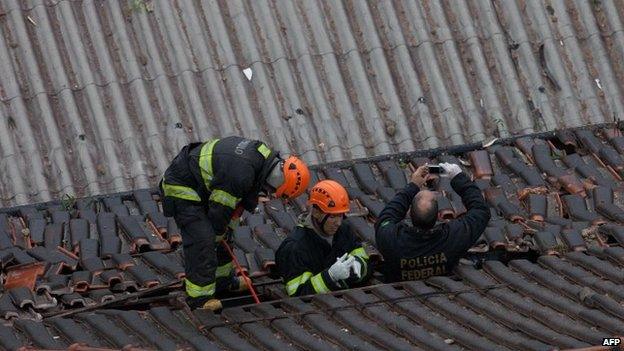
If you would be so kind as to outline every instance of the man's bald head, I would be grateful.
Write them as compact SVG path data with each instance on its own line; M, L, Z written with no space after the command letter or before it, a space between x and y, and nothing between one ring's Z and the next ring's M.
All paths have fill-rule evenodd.
M410 212L412 223L417 227L421 229L430 229L436 224L438 211L438 206L435 193L428 190L422 190L416 194L412 201Z

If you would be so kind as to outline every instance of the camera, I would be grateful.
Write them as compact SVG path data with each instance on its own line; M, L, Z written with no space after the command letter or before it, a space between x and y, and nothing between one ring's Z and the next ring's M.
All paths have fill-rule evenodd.
M444 172L443 168L439 165L428 165L428 170L430 174L439 174Z

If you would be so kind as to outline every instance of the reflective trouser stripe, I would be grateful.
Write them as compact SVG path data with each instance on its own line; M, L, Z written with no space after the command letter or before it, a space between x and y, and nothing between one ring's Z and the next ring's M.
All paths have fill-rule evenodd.
M263 156L266 160L270 155L271 151L264 143L261 143L257 148L257 149Z
M299 287L300 286L308 281L313 274L311 272L307 271L302 274L292 279L286 283L286 289L289 296L291 296L295 294Z
M213 190L209 198L209 200L223 205L234 209L240 200L240 199L227 192L222 190L216 189L217 190Z
M215 145L220 139L214 139L206 142L202 147L200 153L199 162L199 166L202 178L207 189L209 190L210 188L213 177L213 171L212 160L213 150Z
M326 293L330 291L330 290L325 283L322 277L321 273L315 275L311 278L311 282L315 291L318 293Z
M204 286L200 286L193 283L189 280L185 278L185 287L187 295L194 298L196 297L211 296L215 295L215 289L216 285L214 282L210 284Z
M173 197L185 200L194 201L201 201L201 199L197 192L192 188L186 186L178 185L174 185L163 182L162 187L165 196Z
M216 278L227 277L231 275L233 268L233 262L229 262L225 264L217 267L216 272Z

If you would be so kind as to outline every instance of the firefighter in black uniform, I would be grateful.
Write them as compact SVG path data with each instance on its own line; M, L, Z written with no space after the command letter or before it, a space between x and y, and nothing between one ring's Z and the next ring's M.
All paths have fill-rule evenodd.
M441 163L442 175L450 177L452 187L461 197L467 211L462 217L436 225L438 209L434 191L420 190L429 178L427 165L419 167L411 176L411 182L390 201L381 213L375 225L377 246L384 259L382 271L387 282L425 279L431 276L449 274L459 260L477 240L484 230L490 218L490 212L480 190L461 169L457 164ZM411 206L410 215L414 227L409 226L402 222Z
M373 269L369 266L369 258L361 243L352 232L347 222L343 222L343 218L349 210L349 198L345 189L337 182L330 180L322 180L311 189L308 204L311 208L308 214L304 215L292 233L282 243L276 253L276 262L278 270L286 285L286 290L289 296L298 296L325 292L348 288L362 283L369 279Z
M257 205L259 192L274 193L276 197L293 198L303 193L307 187L310 177L308 169L304 162L294 156L283 159L262 142L234 136L186 145L174 159L166 171L160 184L164 196L163 209L166 216L173 216L182 233L186 276L184 283L190 307L220 308L220 302L214 297L230 291L243 291L247 286L244 278L235 276L230 256L225 248L219 242L224 239L228 240L232 229L237 225L243 210L253 211Z

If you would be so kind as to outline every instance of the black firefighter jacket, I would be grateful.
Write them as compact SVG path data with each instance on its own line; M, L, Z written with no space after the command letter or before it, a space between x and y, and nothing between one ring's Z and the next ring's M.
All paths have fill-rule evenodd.
M224 232L235 209L240 206L249 211L253 211L257 205L257 197L276 159L277 155L262 142L255 140L251 140L236 136L232 136L201 143L193 143L185 146L179 153L165 172L162 186L166 195L197 203L207 207L207 215L217 236Z
M369 279L372 271L368 264L368 257L360 242L352 232L348 223L343 222L333 237L331 245L317 234L314 229L301 223L292 232L281 244L276 253L276 262L278 270L286 285L286 289L289 296L298 296L333 291L354 286ZM344 281L334 282L328 274L328 270L344 253L351 253L362 265L361 278L353 276Z

